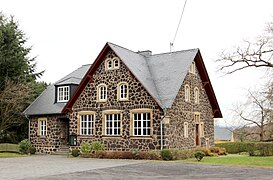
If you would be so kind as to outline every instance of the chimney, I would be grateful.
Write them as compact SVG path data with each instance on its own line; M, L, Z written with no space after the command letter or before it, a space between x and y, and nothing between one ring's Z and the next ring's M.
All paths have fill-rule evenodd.
M152 56L152 51L148 50L144 50L146 51L138 51L137 53L146 57Z

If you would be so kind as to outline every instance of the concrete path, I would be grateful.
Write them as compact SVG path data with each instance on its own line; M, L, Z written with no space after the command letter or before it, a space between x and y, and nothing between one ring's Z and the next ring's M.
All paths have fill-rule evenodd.
M200 179L214 180L218 179L222 180L229 179L235 180L238 179L243 180L247 179L250 180L254 179L265 180L273 180L273 168L239 167L196 164L191 164L180 162L145 161L137 160L118 160L96 159L72 158L68 158L61 156L46 155L44 156L35 156L15 158L0 158L0 179L35 179L44 180L51 179L55 180L94 179L108 180L109 179L125 180L144 179L165 179L169 180L174 179L187 179L185 180Z

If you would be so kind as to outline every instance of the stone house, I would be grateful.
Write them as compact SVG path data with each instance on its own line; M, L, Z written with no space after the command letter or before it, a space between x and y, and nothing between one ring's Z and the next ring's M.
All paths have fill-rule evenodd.
M24 112L29 118L29 139L41 153L50 153L58 151L63 147L79 147L82 142L100 141L105 144L106 149L126 151L134 149L145 150L167 148L179 148L179 149L210 146L214 144L214 118L221 118L222 115L199 49L193 49L153 55L151 51L143 51L135 52L111 43L106 44L92 65L85 65L48 87Z

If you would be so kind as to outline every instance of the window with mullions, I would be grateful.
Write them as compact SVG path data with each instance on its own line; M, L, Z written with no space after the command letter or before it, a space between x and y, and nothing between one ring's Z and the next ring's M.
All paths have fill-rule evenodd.
M94 115L90 114L88 115L80 115L80 135L92 135L94 134L93 130L94 132Z
M57 88L58 92L57 91L58 95L57 100L59 102L67 102L69 99L69 86L61 86L63 87L59 87Z
M136 136L147 136L151 135L151 113L133 113L133 135Z
M105 117L105 135L111 135L115 136L116 135L120 135L121 131L121 115L119 114L106 114Z
M106 101L107 99L107 88L105 84L102 84L98 86L98 101Z
M128 84L125 82L121 82L123 83L119 83L118 86L118 100L122 100L120 101L124 100L128 100Z

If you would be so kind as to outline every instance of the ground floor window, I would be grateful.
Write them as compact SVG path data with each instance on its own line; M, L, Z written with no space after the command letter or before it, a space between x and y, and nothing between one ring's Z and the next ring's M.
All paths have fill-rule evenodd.
M80 115L80 135L93 135L94 133L94 114L82 114L84 115Z
M105 117L105 135L120 135L121 131L121 114L106 114Z
M133 135L136 136L147 136L151 135L151 113L149 112L146 112L142 113L133 113Z
M42 136L46 136L47 132L47 120L45 119L39 119L39 135Z
M188 122L184 122L184 137L187 138L188 138Z

